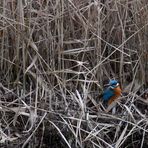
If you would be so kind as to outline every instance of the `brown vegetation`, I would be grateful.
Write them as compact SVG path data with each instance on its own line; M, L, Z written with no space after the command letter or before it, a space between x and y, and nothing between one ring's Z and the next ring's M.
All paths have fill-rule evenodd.
M0 0L0 76L1 80L0 89L0 114L1 118L0 127L0 147L44 148L49 147L53 148L66 147L73 148L122 147L148 147L148 130L147 126L148 108L148 19L148 0L43 0ZM127 95L122 97L121 101L117 105L115 114L104 112L104 107L102 101L98 96L102 91L104 83L111 78L118 79Z

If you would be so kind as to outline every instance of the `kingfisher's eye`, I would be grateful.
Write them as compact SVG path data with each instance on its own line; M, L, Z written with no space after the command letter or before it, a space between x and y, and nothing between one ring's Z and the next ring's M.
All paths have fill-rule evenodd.
M112 85L112 87L116 87L116 85Z
M120 83L117 83L110 86L113 88L114 88L120 85L118 84Z
M112 86L114 86L118 83L113 83Z

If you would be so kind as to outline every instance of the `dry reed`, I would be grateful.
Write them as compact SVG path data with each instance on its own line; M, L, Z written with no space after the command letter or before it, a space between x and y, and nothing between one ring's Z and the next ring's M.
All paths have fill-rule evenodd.
M134 1L134 0L73 0L5 0L0 2L0 74L1 78L0 89L0 112L1 116L0 131L0 143L1 147L27 147L32 148L39 147L43 147L96 148L108 147L112 148L127 147L147 147L148 134L147 119L148 115L147 111L148 105L148 53L147 46L148 18L148 2L145 0ZM110 112L106 113L101 100L98 95L102 93L103 85L109 78L114 78L118 79L127 95L122 97L121 101L117 102L114 114Z

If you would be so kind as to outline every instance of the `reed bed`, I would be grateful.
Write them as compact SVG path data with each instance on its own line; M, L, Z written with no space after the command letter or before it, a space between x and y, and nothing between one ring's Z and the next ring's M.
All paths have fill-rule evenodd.
M5 0L0 2L0 86L0 147L33 148L60 148L107 148L129 148L127 147L140 148L148 147L148 120L147 122L148 114L148 46L148 2L144 0L80 0ZM119 80L123 90L123 95L116 103L114 109L107 112L103 102L99 95L102 93L104 84L111 78Z

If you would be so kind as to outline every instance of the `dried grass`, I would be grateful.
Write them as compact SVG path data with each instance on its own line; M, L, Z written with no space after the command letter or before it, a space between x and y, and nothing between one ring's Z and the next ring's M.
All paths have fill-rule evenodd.
M115 1L85 0L12 0L0 1L0 67L1 84L0 85L0 114L1 118L0 131L0 147L40 147L68 147L74 148L78 147L82 148L123 147L147 147L148 134L147 121L148 114L147 110L148 104L148 52L147 48L148 16L147 1L121 0ZM123 95L119 101L114 105L109 107L106 113L104 105L98 96L102 93L103 85L110 78L117 78L121 83L123 90L127 95ZM111 109L116 106L116 110L111 113Z

